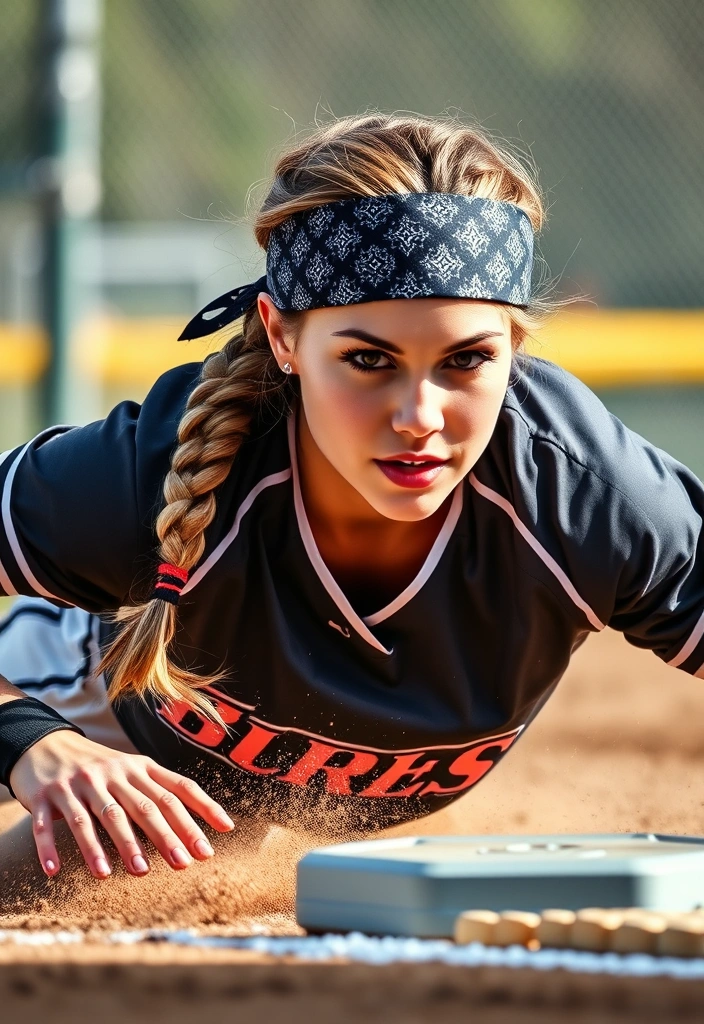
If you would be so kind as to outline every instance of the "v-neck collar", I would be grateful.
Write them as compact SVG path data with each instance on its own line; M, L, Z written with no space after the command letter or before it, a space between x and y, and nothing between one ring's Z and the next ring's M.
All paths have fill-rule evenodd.
M457 523L463 507L463 488L461 484L456 487L446 519L433 544L423 565L414 579L396 598L374 614L362 617L357 613L323 561L312 533L303 502L298 467L296 443L296 415L294 410L289 417L287 426L293 485L295 509L299 531L311 565L328 593L348 622L362 638L378 651L390 655L394 650L385 648L372 632L370 628L389 618L409 602L420 590L429 578L440 560Z

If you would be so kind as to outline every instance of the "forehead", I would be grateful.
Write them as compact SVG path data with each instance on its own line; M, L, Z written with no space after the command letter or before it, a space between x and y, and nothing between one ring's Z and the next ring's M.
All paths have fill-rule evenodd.
M316 309L305 314L304 333L328 334L345 329L360 329L388 341L407 342L435 339L440 343L457 341L483 331L498 331L510 336L511 320L504 304L468 299L424 298L420 299L398 299Z

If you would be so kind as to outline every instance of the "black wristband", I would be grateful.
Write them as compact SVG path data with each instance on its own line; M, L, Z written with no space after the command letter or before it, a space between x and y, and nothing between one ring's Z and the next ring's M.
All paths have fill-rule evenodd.
M15 796L10 785L10 773L21 756L33 745L45 736L62 729L69 729L85 735L82 730L64 718L57 712L42 702L32 697L23 697L0 704L0 782L7 787L13 797Z

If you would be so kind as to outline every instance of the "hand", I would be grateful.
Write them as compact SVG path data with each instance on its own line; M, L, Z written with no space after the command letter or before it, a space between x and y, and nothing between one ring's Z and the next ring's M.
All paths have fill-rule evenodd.
M98 878L106 878L111 872L109 861L96 829L96 820L108 832L128 872L137 876L147 874L149 867L144 848L135 836L131 822L137 824L172 868L180 870L192 863L192 858L208 860L214 851L186 808L195 812L217 831L228 832L235 827L227 813L193 781L158 764L146 756L118 752L88 739L73 731L61 730L47 735L33 745L18 759L9 777L18 801L32 814L34 839L43 870L51 878L59 871L60 863L55 842L53 820L65 819L92 874Z

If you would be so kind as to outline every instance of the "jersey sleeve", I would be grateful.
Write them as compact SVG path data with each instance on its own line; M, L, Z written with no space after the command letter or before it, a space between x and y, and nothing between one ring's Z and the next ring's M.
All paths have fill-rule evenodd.
M135 601L154 569L156 542L153 526L161 506L162 487L176 439L177 427L189 394L197 380L202 365L190 363L170 371L158 379L141 405L129 400L118 404L105 419L80 427L52 426L25 444L0 455L0 594L42 597L57 604L76 606L97 614Z
M637 647L649 649L670 665L704 679L704 485L683 465L634 434L629 440L639 455L630 469L638 474L630 485L636 492L635 499L620 494L617 504L621 509L623 559L618 577L613 612L607 624L623 633L628 641Z
M607 625L623 633L631 645L650 650L668 664L704 679L704 485L688 468L627 427L580 381L554 366L538 359L524 405L514 407L524 420L525 436L516 435L515 461L520 467L520 490L532 496L526 503L526 517L550 525L545 543L591 617L592 629Z

